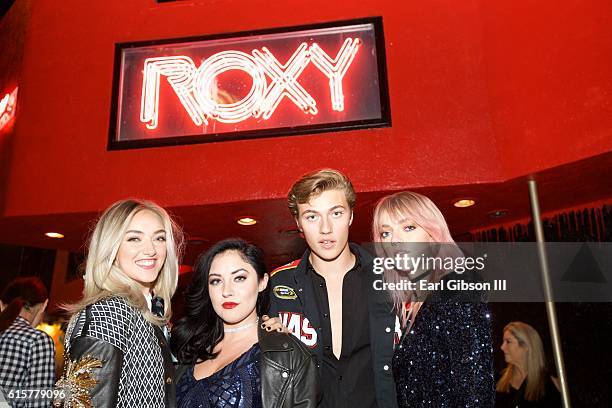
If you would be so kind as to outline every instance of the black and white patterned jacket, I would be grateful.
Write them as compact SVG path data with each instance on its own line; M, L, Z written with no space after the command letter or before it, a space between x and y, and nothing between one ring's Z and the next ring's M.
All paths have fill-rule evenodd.
M58 384L68 391L69 397L64 404L67 408L78 398L88 399L91 407L152 407L174 407L176 403L175 389L173 380L174 370L169 349L161 329L147 321L139 310L127 303L122 297L111 297L93 304L72 317L66 333L66 365L63 377Z
M53 341L47 334L32 327L30 323L19 315L8 328L0 334L0 387L7 391L11 389L51 389L55 381L55 349ZM39 398L31 401L14 401L14 407L29 407L34 408L51 406L51 401Z

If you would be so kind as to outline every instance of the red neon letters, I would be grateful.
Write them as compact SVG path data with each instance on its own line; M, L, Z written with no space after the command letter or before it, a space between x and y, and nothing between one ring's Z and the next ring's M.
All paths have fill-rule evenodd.
M198 68L188 56L177 56L149 58L145 60L141 100L140 119L149 130L157 128L159 117L159 91L161 76L165 77L195 125L207 124L211 120L227 123L240 122L252 117L267 119L271 117L283 98L286 97L298 106L305 114L314 115L318 113L317 102L297 80L302 72L310 62L328 77L332 109L336 111L344 111L344 98L342 81L355 57L362 42L359 38L346 38L335 58L331 58L317 43L301 43L289 59L283 64L265 47L252 50L251 55L240 51L229 50L216 53L205 60ZM253 80L249 93L239 101L227 103L220 101L216 79L218 75L231 70L240 70L246 72Z
M12 92L4 95L0 101L0 131L4 128L15 115L15 108L18 89L19 88L15 88Z

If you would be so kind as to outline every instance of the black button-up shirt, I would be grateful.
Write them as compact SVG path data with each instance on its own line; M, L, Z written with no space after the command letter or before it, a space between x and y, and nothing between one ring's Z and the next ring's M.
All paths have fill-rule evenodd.
M321 385L323 394L322 407L328 408L347 407L376 407L376 397L373 376L373 369L370 345L369 316L367 298L367 281L363 276L361 265L356 255L356 264L344 275L342 294L342 343L340 359L337 359L333 352L329 302L325 279L315 271L312 265L308 263L307 273L311 278L315 300L319 311L320 329L320 341L323 348L323 358L321 362Z

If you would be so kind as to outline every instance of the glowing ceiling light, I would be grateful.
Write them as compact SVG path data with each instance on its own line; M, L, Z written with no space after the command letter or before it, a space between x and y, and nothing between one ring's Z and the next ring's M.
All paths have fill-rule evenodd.
M509 212L507 209L499 209L489 212L487 215L491 218L495 219L497 218L501 218L507 216Z
M473 206L476 203L475 200L471 199L459 199L453 203L454 206L460 208L464 208Z
M44 234L47 236L47 237L59 239L64 238L64 235L60 233L54 232L48 232Z
M257 221L255 218L251 217L242 217L237 220L237 222L238 224L247 226L254 225L258 222Z

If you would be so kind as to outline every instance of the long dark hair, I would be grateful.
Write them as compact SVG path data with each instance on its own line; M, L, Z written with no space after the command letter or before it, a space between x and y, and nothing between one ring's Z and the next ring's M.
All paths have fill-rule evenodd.
M222 340L224 335L222 319L215 312L210 298L208 286L208 277L213 260L218 255L228 251L237 251L247 263L253 267L259 279L263 279L267 271L263 258L263 253L258 247L241 239L235 238L221 241L212 246L209 250L199 256L194 267L194 276L185 293L185 314L172 329L171 348L174 354L182 364L194 364L198 361L213 359L216 355L213 351L215 346ZM268 312L270 301L269 287L258 293L256 309L258 316Z
M10 326L20 313L23 308L29 309L36 305L43 303L48 297L48 292L45 286L39 278L35 277L21 277L13 280L9 283L0 296L0 299L6 306L5 310L0 314L0 332L4 331Z

